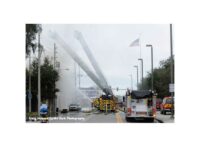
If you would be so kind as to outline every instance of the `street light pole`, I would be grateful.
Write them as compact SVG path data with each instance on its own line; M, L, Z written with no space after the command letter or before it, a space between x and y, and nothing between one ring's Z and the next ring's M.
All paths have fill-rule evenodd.
M133 66L137 69L137 91L138 89L138 66L137 65Z
M141 78L142 88L143 90L143 59L141 58L137 59L141 61Z
M151 70L152 76L151 85L151 89L153 92L153 77L154 79L153 72L153 46L149 44L147 44L146 47L151 47Z
M30 49L29 56L29 92L28 96L29 100L29 112L31 112L31 101L32 97L31 88L31 69L32 71L31 64L31 51Z
M133 90L133 81L132 74L128 75L131 77L131 90Z

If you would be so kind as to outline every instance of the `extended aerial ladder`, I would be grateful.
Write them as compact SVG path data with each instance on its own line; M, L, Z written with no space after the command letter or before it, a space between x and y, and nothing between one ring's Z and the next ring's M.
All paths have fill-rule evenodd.
M101 70L100 69L100 68L92 53L87 44L82 34L80 33L82 32L75 31L75 36L82 46L85 52L93 67L94 68L97 75L101 84L103 87L103 91L108 95L113 95L113 93L110 86L108 84L105 77L104 76Z
M114 97L111 87L108 84L105 78L92 54L88 46L81 33L80 32L76 32L76 37L80 42L90 61L95 71L95 74L87 65L75 51L67 44L66 43L58 34L54 32L54 33L51 34L51 37L57 41L67 52L73 59L85 72L96 84L105 94L106 95L102 95L99 99L98 97L99 105L99 109L104 111L105 110L114 110L115 112L116 106L116 97Z
M96 75L87 65L82 59L68 44L55 32L54 32L52 33L51 34L51 38L57 41L58 45L59 43L62 48L63 46L63 48L72 58L85 72L96 84L97 86L105 92L107 91L104 90L105 88L101 83L99 79Z
M103 95L93 101L94 105L100 110L103 111L107 111L107 110L111 111L115 111L116 109L116 97L114 97L111 87L108 84L105 77L104 76L97 62L94 57L85 40L81 32L75 31L75 36L82 46L85 52L93 67L95 71L97 76L98 76L100 82L103 87L103 89L102 89L105 93L105 95Z

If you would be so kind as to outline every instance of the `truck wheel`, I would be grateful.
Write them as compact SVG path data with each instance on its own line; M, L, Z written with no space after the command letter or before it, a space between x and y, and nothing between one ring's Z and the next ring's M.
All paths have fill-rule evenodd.
M148 121L150 122L154 122L154 118L149 118Z
M129 120L131 119L127 117L125 118L127 122L131 121Z

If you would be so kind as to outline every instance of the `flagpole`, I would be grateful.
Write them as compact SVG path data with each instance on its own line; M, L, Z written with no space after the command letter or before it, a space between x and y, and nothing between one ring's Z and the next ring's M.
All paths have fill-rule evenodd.
M137 59L141 61L141 78L142 90L143 88L143 60L141 56L141 50L142 50L141 46L142 42L141 39L142 33L140 33L139 40L140 45L139 43L140 47L140 57L141 58Z
M141 32L139 38L140 44L139 42L140 46L140 59L141 57Z

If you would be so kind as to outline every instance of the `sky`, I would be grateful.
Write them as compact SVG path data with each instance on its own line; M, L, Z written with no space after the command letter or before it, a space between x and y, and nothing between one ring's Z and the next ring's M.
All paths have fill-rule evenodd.
M45 50L45 55L53 56L53 44L57 42L50 38L49 32L55 32L77 53L87 64L92 70L93 68L90 62L87 57L81 45L78 40L74 36L74 31L80 31L88 45L92 53L99 65L109 85L113 88L123 88L121 89L131 88L131 79L130 74L133 78L133 89L136 89L136 84L137 78L135 65L139 65L139 82L141 79L141 65L137 58L142 58L144 63L144 78L151 69L151 49L145 45L149 44L153 45L153 60L154 68L159 66L159 61L167 59L170 55L170 35L169 24L65 24L43 24L42 27L43 29L41 37L41 41L44 46ZM73 66L73 64L70 65L65 62L69 62L65 58L70 58L66 51L58 44L56 44L57 48L57 60L61 62L61 68L69 68L64 65ZM85 75L81 79L81 86L84 87L94 86L95 85L83 70L81 68L81 74ZM141 47L139 46L130 47L130 43L139 38Z

